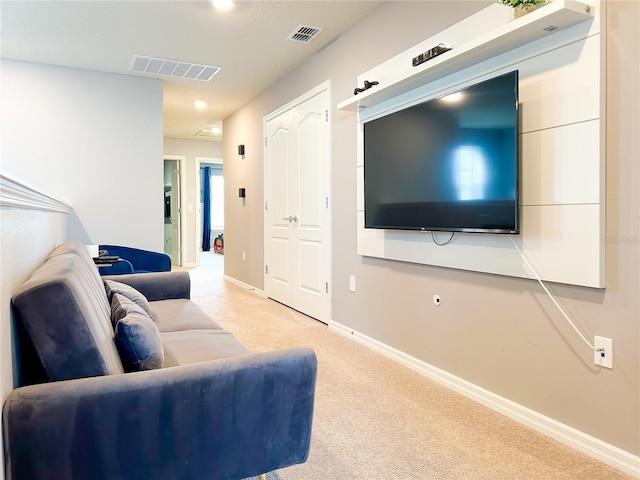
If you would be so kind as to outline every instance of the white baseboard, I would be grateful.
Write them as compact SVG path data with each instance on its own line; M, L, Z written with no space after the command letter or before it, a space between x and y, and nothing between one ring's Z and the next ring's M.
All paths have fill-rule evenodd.
M266 296L263 290L258 289L255 287L251 285L245 283L227 275L224 275L224 279L239 286L248 290L253 293L266 298Z
M334 321L330 321L329 328L362 344L383 355L396 361L442 385L459 393L569 446L635 477L640 479L640 457L625 451L578 430L471 383L389 346Z

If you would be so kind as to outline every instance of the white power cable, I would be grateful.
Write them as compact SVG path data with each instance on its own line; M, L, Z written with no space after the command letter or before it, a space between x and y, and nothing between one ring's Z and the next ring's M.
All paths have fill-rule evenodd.
M524 262L536 279L546 293L558 309L584 342L594 351L602 351L602 348L598 348L591 344L580 331L576 326L558 303L553 296L549 291L533 267L525 256L518 247L514 241L511 235L509 237L514 247Z

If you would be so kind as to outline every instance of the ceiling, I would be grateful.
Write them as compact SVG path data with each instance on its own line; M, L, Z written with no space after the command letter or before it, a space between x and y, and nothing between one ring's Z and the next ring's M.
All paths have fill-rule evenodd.
M135 1L51 1L1 0L0 5L1 24L0 41L2 58L130 75L162 78L164 87L164 119L165 137L220 141L223 133L211 134L212 124L222 128L222 120L255 97L272 83L330 43L351 26L379 5L380 1L270 1L236 1L230 10L223 11L215 8L209 0ZM139 55L220 67L220 71L209 81L203 81L132 72L129 68L134 55ZM301 25L323 29L313 40L305 44L286 38ZM208 105L200 110L193 105L196 100L204 101Z

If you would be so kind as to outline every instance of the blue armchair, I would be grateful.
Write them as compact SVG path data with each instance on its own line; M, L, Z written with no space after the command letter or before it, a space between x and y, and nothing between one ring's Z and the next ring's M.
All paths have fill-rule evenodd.
M120 256L121 262L99 267L100 275L112 275L136 273L161 272L171 270L171 259L167 254L123 246L111 245L99 245L99 251L106 250L108 256Z

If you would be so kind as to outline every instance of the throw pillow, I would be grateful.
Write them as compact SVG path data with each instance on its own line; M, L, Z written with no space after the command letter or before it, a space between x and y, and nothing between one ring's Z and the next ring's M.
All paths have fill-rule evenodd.
M128 313L135 312L143 314L148 316L144 309L139 305L120 293L114 293L111 299L111 318L112 326L115 328L119 320L126 316Z
M159 331L155 323L146 314L136 311L131 311L117 322L115 332L115 342L125 371L130 372L162 368L164 361L164 351Z
M105 280L104 282L106 287L107 295L110 301L115 293L118 293L126 297L137 304L150 316L152 316L151 309L147 298L140 292L131 286L124 283L111 280Z

